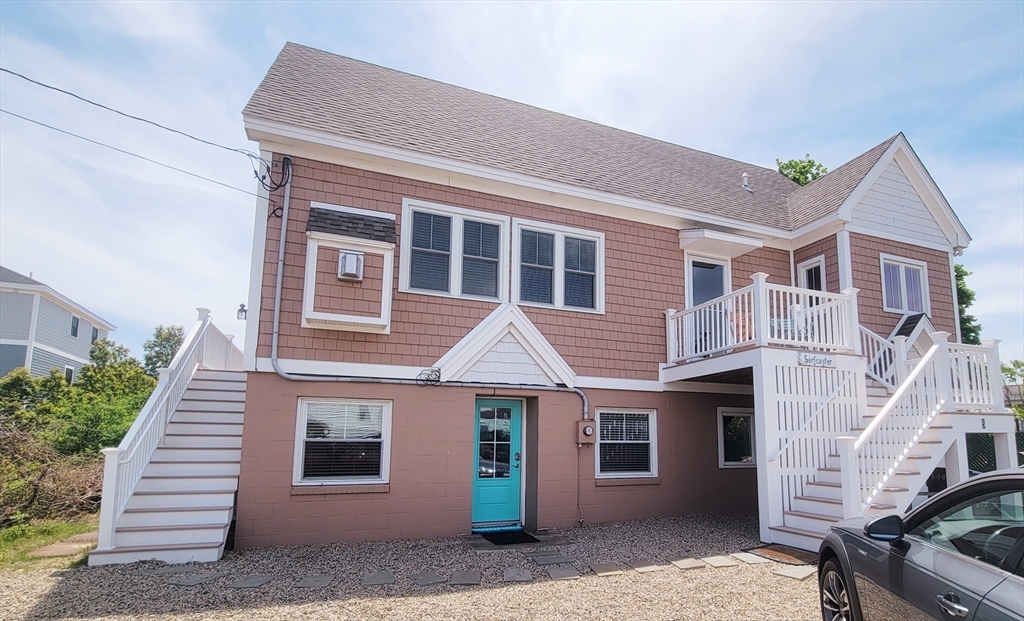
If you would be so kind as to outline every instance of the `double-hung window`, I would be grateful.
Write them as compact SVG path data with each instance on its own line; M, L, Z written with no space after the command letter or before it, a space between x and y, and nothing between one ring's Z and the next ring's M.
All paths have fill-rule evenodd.
M79 325L80 321L78 317L72 316L71 320L70 335L71 337L76 338L78 337L79 329Z
M97 341L99 337L99 333L98 328L94 327L92 329L90 342L93 343Z
M469 297L506 301L508 288L507 269L509 217L406 199L403 205L400 274L400 291L455 297Z
M518 303L604 313L604 237L601 233L544 223L516 219L513 228L513 297Z
M906 313L923 313L930 314L930 308L927 285L927 263L883 254L880 256L882 275L884 311Z
M297 420L295 457L293 483L299 485L354 484L387 483L389 478L390 438L391 434L391 402L335 399L300 399Z
M657 472L656 415L655 410L613 409L598 409L597 414L598 438L596 454L596 473L598 478L656 477Z

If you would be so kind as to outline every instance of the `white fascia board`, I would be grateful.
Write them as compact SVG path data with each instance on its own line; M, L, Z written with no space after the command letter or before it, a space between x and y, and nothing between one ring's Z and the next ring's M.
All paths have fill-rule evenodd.
M679 232L680 248L697 253L711 253L732 258L737 257L762 247L764 243L760 239L707 229L684 229Z
M245 330L245 339L243 355L243 370L249 371L256 370L257 365L256 356L258 342L262 297L263 278L265 265L266 241L269 218L269 193L263 184L258 184L254 223L253 243L251 251L249 288ZM264 162L273 162L273 152L261 150L260 155Z
M553 201L557 195L618 208L625 208L656 216L655 221L633 215L630 219L678 229L693 223L706 224L751 233L768 238L791 239L791 233L781 228L758 225L730 218L570 185L447 158L439 157L280 123L242 116L248 138L266 145L279 144L286 147L288 152L294 152L296 147L302 147L296 141L346 151L357 155L354 160L367 164L377 163L380 172L410 176L407 169L396 171L393 163L410 164L455 174L446 176L447 181L439 181L433 176L428 181L469 189L522 198L522 193L511 194L491 187L481 188L479 183L465 183L462 176L541 191L543 196L529 196L526 200L593 213L592 205L571 201ZM384 168L380 169L381 159L392 163L384 162ZM345 165L359 165L348 161ZM315 156L322 159L324 154Z
M412 366L342 362L335 362L295 359L279 359L278 363L282 370L291 374L331 376L340 377L356 377L398 379L416 379L425 368ZM258 357L256 361L255 371L275 373L270 357Z
M116 330L116 326L98 316L66 297L57 292L47 285L36 285L12 283L0 283L0 291L8 291L18 293L37 293L78 316L88 319L91 324L109 332Z
M371 210L347 206L326 203L315 201L310 201L310 207L351 214L384 219L395 221L397 216L392 213Z
M437 361L434 366L441 370L441 381L455 381L478 360L485 354L507 333L512 333L520 343L555 384L561 383L569 387L574 387L576 377L571 368L529 319L517 306L506 303L498 307Z

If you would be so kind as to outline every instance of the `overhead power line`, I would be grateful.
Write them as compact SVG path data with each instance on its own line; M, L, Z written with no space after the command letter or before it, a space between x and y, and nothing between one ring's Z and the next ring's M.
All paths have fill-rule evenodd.
M124 154L140 159L153 164L221 186L230 189L250 195L259 197L256 193L222 182L143 156L102 142L79 135L15 113L0 108L0 112L57 132Z
M286 185L287 179L283 178L280 182L274 182L271 173L272 166L257 153L250 150L232 147L198 137L183 131L169 127L146 118L130 114L104 104L92 100L72 92L34 79L0 66L0 71L17 77L36 85L71 97L83 102L127 118L150 125L204 144L246 156L253 163L254 175L260 183L268 192L272 192ZM261 176L258 164L263 164L267 172Z

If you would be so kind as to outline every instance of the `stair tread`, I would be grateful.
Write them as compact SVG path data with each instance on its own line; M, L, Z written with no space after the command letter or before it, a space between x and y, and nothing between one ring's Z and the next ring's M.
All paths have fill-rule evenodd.
M822 481L809 481L806 485L816 485L833 488L841 488L841 483L830 482ZM897 492L908 491L908 489L903 487L884 487L883 491Z
M95 549L89 552L90 555L98 555L131 552L144 552L174 550L205 549L214 548L219 548L225 544L222 543L207 542L209 543L171 544L163 544L136 546L119 546L109 549Z
M200 506L178 507L137 508L126 508L123 513L153 513L176 512L220 511L233 509L234 505L221 505L217 506Z
M171 460L151 459L149 463L151 464L164 463L183 464L187 463L192 464L198 464L202 463L211 464L238 463L241 461L237 458L231 459L218 459L204 458L204 459L193 461ZM226 450L240 450L221 447L217 447Z
M819 540L824 539L824 534L797 528L781 525L779 526L771 526L770 529L782 532L799 535Z
M794 499L806 500L816 502L821 502L831 504L837 504L841 505L843 501L840 499L836 499L814 496L795 496ZM872 503L871 508L883 510L893 509L897 508L893 505L880 503Z
M132 495L147 496L172 495L201 494L233 494L237 491L234 489L217 489L215 490L136 490Z
M188 450L192 451L199 450L241 450L237 447L212 447L202 446L190 447L168 446L160 445L157 450ZM178 434L166 434L169 435L180 435Z
M841 520L841 518L827 515L795 510L791 510L789 511L784 511L784 515L791 515L835 523Z
M169 474L165 475L151 474L145 474L140 478L145 479L193 479L216 478L238 478L238 475L226 474L183 474ZM182 462L174 462L178 464Z
M914 476L922 474L918 471L897 470L894 474L899 475ZM821 472L841 472L840 468L823 467L817 469Z
M143 526L117 526L115 532L135 532L158 531L192 530L197 529L222 529L229 526L228 522L222 523L186 524L167 525L151 526L153 525Z

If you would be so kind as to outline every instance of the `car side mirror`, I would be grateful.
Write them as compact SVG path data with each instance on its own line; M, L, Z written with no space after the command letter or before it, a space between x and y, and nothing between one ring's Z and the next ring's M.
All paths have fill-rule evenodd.
M873 540L885 542L893 542L902 540L905 533L905 528L902 519L899 515L886 515L873 520L865 525L864 530L864 534L869 538Z

